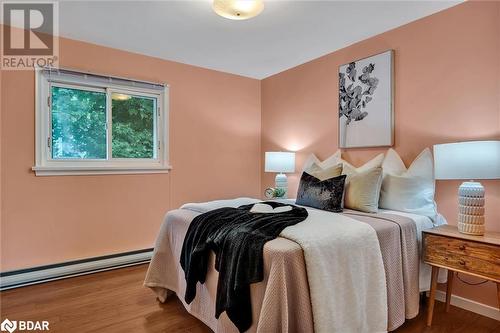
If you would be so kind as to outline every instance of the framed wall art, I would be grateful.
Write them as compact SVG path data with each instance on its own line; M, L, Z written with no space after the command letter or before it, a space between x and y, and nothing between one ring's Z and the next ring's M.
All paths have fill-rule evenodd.
M394 80L393 75L393 66L394 50L388 51L348 63L339 67L339 117L338 128L340 148L391 146L394 144L394 124L393 95Z

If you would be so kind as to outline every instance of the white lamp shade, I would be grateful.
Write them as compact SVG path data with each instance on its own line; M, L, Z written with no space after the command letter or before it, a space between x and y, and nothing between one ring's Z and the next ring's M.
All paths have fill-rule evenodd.
M434 157L435 179L466 179L470 180L493 179L500 179L500 141L473 141L434 145Z
M291 152L265 152L265 172L287 172L291 173L295 172L295 153Z

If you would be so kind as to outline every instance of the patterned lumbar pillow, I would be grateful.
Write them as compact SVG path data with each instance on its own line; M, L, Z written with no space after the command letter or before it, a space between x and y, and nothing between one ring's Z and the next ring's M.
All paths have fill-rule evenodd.
M372 213L376 213L378 209L379 200L382 181L382 176L383 172L381 167L375 167L358 173L353 171L348 177L345 187L345 199L344 204L346 208Z
M303 172L300 182L296 202L297 204L334 212L342 212L342 206L345 180L346 176L342 175L324 180L321 180L305 172Z

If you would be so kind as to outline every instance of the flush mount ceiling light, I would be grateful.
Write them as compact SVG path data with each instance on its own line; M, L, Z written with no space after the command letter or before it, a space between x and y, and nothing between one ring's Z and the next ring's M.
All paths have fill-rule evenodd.
M213 8L216 13L221 16L229 19L238 20L243 20L251 18L256 16L261 13L264 7L263 0L213 0Z

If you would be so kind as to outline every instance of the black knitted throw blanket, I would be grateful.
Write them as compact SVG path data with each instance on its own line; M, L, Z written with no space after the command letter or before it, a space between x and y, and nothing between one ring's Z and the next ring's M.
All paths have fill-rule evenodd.
M207 273L210 251L214 251L216 257L215 268L219 273L216 300L216 319L225 311L230 319L241 332L246 331L252 325L252 314L250 294L250 284L258 282L263 280L263 247L266 242L276 238L286 227L294 225L306 219L308 215L306 209L291 205L292 209L288 211L279 213L250 213L253 204L232 208L227 207L213 210L195 217L189 227L184 240L181 254L180 263L185 273L186 285L185 301L189 304L195 299L197 282L204 283ZM262 202L274 208L285 204L274 202Z

